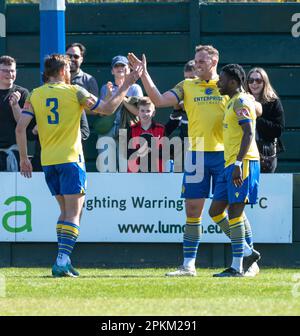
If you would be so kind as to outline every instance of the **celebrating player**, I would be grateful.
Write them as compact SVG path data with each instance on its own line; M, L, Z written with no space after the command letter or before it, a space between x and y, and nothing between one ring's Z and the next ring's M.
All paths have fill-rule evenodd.
M185 80L176 85L173 89L161 94L155 85L147 70L146 59L144 55L142 62L132 52L127 56L133 68L143 66L143 73L141 77L144 87L148 95L157 107L173 106L183 100L189 123L188 131L190 143L190 148L186 156L186 164L182 189L182 197L186 199L185 205L186 209L186 222L183 240L183 251L184 259L183 264L176 271L167 273L167 276L196 276L195 262L201 234L201 217L205 200L210 195L211 184L213 190L219 176L222 172L224 167L223 120L225 106L229 97L221 94L217 86L218 79L217 68L219 57L218 50L208 45L200 45L195 48L195 65L198 78ZM204 165L203 178L195 182L193 178L198 170L191 171L187 166L189 162L196 167L202 165L198 158L202 156L204 150ZM226 214L220 220L220 216L212 216L215 221L229 237L229 222ZM224 201L215 200L214 204L218 210L224 207ZM247 229L248 235L251 236L251 230ZM245 216L245 224L250 224ZM246 244L248 249L252 254L252 249ZM258 110L262 108L257 106Z
M231 64L222 68L218 85L221 94L230 96L230 100L226 104L223 126L224 130L224 145L225 167L222 174L217 182L214 195L214 200L211 207L214 208L215 215L223 216L224 208L229 204L228 211L230 234L233 258L231 266L220 273L213 275L217 277L240 277L244 275L243 267L244 247L246 243L243 213L244 209L246 203L253 204L257 203L257 198L260 168L259 165L259 154L255 140L255 127L256 113L254 100L247 95L242 88L246 77L243 68L237 64ZM261 257L257 251L253 250L246 259L248 268ZM218 210L218 206L222 205L222 199L224 203Z
M70 256L79 234L80 214L83 205L86 188L86 174L80 134L80 118L84 109L89 109L95 113L110 114L117 108L124 98L128 89L139 77L138 72L135 71L128 75L124 83L110 99L104 102L98 99L83 88L76 85L67 84L70 80L70 61L68 56L53 54L45 59L45 75L48 79L47 83L33 90L26 103L16 129L16 135L20 153L20 162L21 174L25 177L31 177L32 167L27 155L27 146L26 129L32 118L36 118L41 145L41 160L47 184L52 194L56 197L61 211L57 224L58 246L58 255L52 270L53 277L72 276L78 276L78 273L71 264Z

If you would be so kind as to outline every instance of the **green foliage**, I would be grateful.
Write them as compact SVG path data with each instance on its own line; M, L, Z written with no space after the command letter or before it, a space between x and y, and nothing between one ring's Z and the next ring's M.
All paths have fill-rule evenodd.
M198 276L193 278L168 278L164 276L166 269L80 269L80 278L51 278L50 269L28 268L1 268L0 277L6 281L6 296L0 298L0 308L1 316L8 315L153 315L179 316L184 315L300 315L299 287L295 281L300 274L299 269L263 269L256 278L229 278L225 279L213 278L211 274L221 270L211 269L198 269Z

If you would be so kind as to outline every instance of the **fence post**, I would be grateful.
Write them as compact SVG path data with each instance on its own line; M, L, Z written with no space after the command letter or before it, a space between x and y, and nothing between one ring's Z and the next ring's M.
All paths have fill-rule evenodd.
M44 64L44 60L45 56L53 53L57 53L64 54L65 52L65 0L40 0L40 65L40 69L41 75L43 72Z

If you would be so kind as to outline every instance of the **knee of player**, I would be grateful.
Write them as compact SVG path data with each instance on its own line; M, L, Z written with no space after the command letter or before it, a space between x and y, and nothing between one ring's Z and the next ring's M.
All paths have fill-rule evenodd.
M198 208L200 207L193 206L189 206L187 207L186 208L186 213L187 217L197 218L201 216L202 211L203 210Z
M224 209L222 208L223 209L214 206L214 204L212 203L208 211L209 215L212 219L221 215L224 213Z
M211 206L208 211L210 217L212 218L218 215L219 214L217 210Z

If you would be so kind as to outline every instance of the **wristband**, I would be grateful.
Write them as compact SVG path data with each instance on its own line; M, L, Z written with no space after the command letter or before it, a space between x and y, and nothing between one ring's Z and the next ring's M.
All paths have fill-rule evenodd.
M238 159L235 163L235 166L237 166L241 167L242 165L242 161L238 161Z
M99 97L97 101L95 104L90 110L92 111L96 109L99 105L101 101L101 100Z

